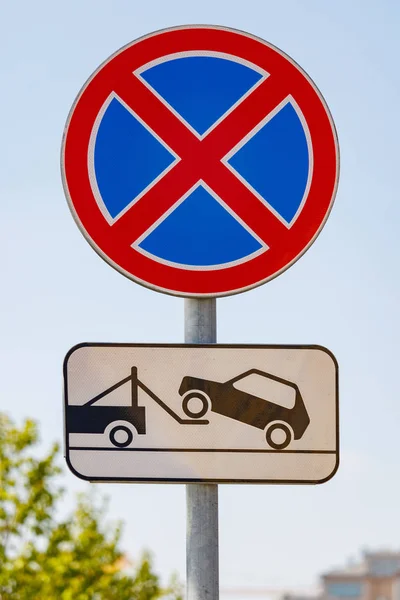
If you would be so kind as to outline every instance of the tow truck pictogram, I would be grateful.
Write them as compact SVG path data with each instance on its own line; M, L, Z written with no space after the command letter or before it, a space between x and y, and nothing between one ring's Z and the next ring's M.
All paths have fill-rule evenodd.
M311 422L298 386L294 383L257 369L251 369L225 382L218 382L190 376L183 377L178 393L183 397L182 410L189 418L182 418L138 378L137 366L132 366L130 375L111 386L82 405L67 405L66 410L67 433L106 434L115 447L124 448L131 444L135 434L146 435L146 408L138 405L138 392L139 388L143 391L180 425L208 425L209 421L201 418L209 411L219 414L265 431L266 442L275 450L282 450L288 446L293 439L299 440ZM131 400L129 406L113 406L95 405L104 397L129 382L131 389ZM275 394L268 390L268 383L275 383Z
M135 433L142 435L146 434L146 407L138 405L138 388L142 389L148 395L176 421L182 425L207 425L210 421L195 419L183 419L177 414L138 378L137 367L133 366L130 375L111 386L82 405L67 405L66 410L67 433L74 433L97 434L107 433L113 445L120 448L125 448L131 444ZM97 402L118 388L130 382L131 386L131 401L129 406L96 406Z

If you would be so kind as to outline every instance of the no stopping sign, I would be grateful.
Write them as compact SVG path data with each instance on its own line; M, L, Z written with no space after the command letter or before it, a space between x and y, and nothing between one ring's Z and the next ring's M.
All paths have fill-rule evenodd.
M248 290L273 278L290 266L308 249L323 227L333 203L338 179L338 146L333 122L323 98L313 82L293 60L269 43L248 34L221 27L187 26L156 32L133 42L109 58L87 81L73 106L66 125L62 153L62 168L65 191L73 214L86 239L107 262L129 278L155 290L181 296L209 297L228 295Z

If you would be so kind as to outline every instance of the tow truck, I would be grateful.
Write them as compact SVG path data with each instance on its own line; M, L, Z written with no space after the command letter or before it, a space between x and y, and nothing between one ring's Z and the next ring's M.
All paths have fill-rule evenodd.
M210 421L195 419L183 419L177 414L138 378L137 367L133 366L129 376L120 380L82 405L66 405L66 427L68 433L101 434L106 433L113 445L119 448L125 448L131 444L135 433L142 435L146 434L146 407L138 405L138 388L142 389L148 395L166 412L178 423L184 425L207 425ZM115 390L130 382L131 396L129 406L112 406L96 405L100 400Z

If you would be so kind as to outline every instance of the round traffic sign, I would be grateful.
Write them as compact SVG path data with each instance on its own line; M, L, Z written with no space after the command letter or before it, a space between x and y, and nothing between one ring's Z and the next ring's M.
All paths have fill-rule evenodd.
M295 262L311 245L324 225L334 200L338 177L338 145L333 121L321 94L308 76L292 59L270 44L249 34L221 27L207 26L186 26L155 32L131 43L104 62L85 84L73 106L66 125L62 151L62 169L64 186L71 210L86 239L108 263L133 280L158 291L181 296L208 297L228 295L248 290L275 277Z

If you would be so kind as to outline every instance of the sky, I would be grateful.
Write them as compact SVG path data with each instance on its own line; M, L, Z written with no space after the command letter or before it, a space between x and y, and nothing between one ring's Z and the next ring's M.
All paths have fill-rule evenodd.
M255 290L217 300L218 341L222 343L280 344L322 344L335 354L340 368L340 423L341 465L334 479L320 486L220 485L220 588L277 588L310 586L317 582L320 573L359 556L360 549L399 549L398 521L400 462L398 356L399 321L398 164L400 130L398 109L400 86L398 65L400 8L396 0L338 0L331 2L316 0L267 0L137 1L73 0L67 2L2 0L0 8L0 52L2 87L0 102L0 168L2 284L1 294L0 407L18 422L29 416L39 420L43 451L63 436L62 363L68 349L79 342L183 343L183 300L147 289L130 281L100 259L85 240L70 214L62 187L59 164L62 133L70 107L85 80L112 53L129 42L152 31L180 24L215 24L241 29L271 42L295 59L318 85L333 115L340 143L341 173L337 199L324 229L307 253L286 272ZM133 558L145 547L153 552L156 569L166 581L172 570L185 575L185 486L96 484L110 498L109 516L125 521L124 546ZM91 486L65 471L66 509L73 505L74 494Z

